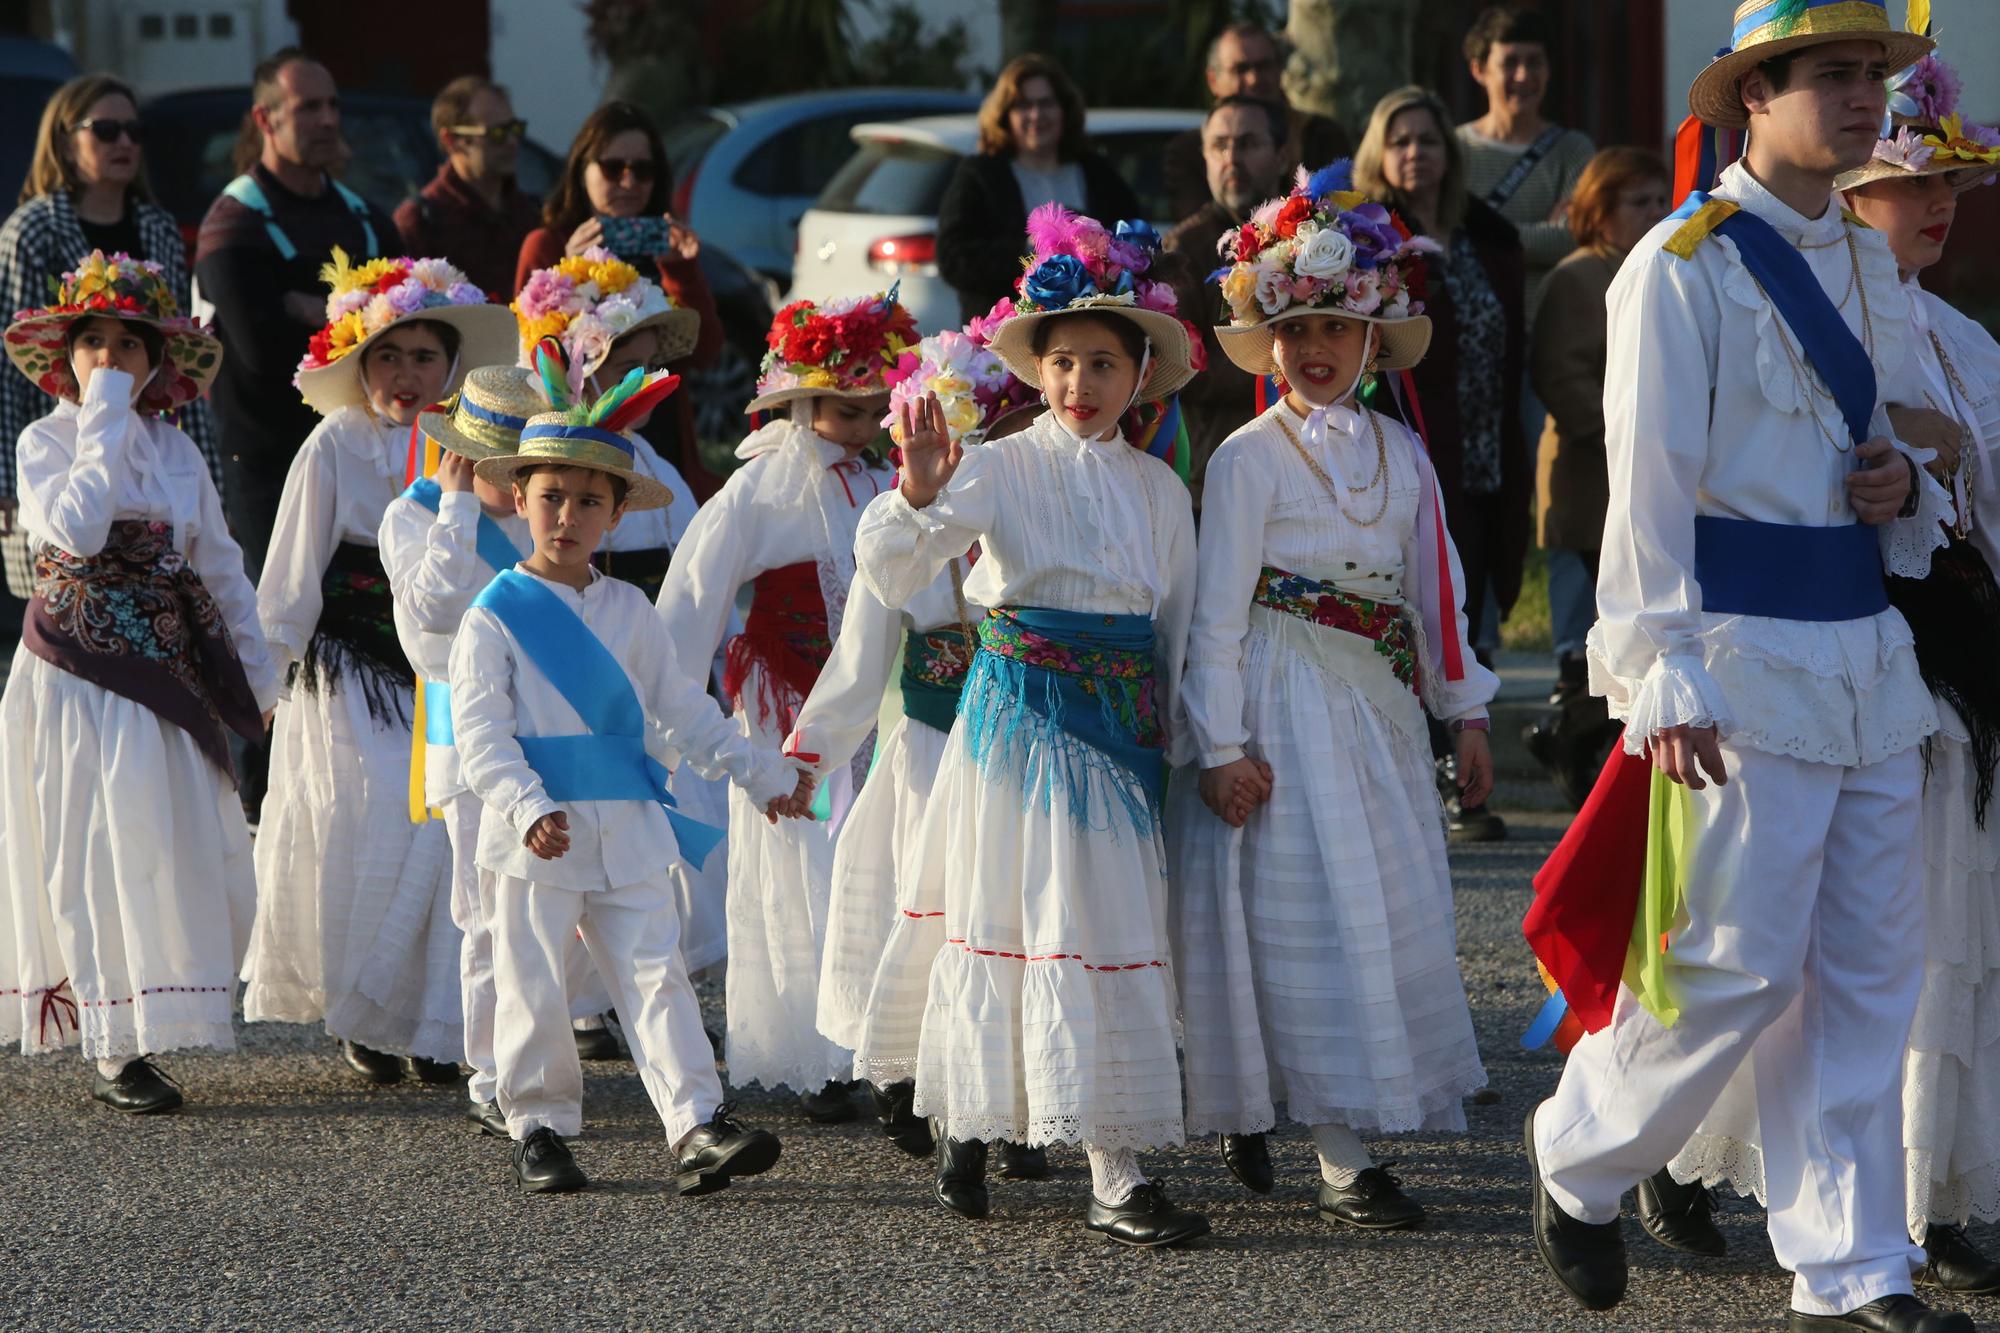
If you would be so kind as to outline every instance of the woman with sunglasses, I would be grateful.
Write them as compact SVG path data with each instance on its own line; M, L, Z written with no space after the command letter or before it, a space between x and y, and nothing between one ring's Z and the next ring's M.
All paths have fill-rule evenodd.
M46 304L52 283L95 249L159 263L169 290L185 314L189 298L189 265L173 216L153 201L144 171L141 124L132 88L113 76L97 74L78 77L58 88L44 107L31 164L17 207L0 228L0 315ZM0 546L21 540L15 526L17 488L13 443L29 423L50 413L56 402L11 366L0 370ZM218 488L221 480L208 402L199 399L180 409L179 425L198 448ZM9 592L0 589L0 649L10 646L18 634L22 605Z
M660 134L650 116L632 103L610 100L584 121L572 144L560 179L543 204L542 226L529 233L520 250L513 287L517 295L532 273L598 245L621 252L620 236L605 237L605 219L663 219L663 249L653 254L618 253L619 258L643 267L649 260L657 270L660 285L675 305L696 311L702 321L694 349L676 371L712 367L723 345L723 331L714 297L699 264L700 242L693 230L667 210L674 183ZM702 467L697 449L691 396L685 389L665 402L645 434L658 452L676 466L703 502L718 490L722 480Z

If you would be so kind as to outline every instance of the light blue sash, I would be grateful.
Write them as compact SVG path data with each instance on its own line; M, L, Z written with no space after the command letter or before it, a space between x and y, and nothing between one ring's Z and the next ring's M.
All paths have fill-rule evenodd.
M586 800L653 800L664 806L684 856L699 869L724 836L723 831L680 814L667 785L668 771L644 749L648 721L629 674L585 623L538 580L510 569L500 573L472 603L495 612L532 662L582 718L588 734L547 737L516 737L550 799L566 804Z
M476 545L478 556L497 574L514 566L523 556L503 528L482 509L478 519ZM426 680L423 684L425 708L425 740L428 745L451 746L455 743L450 708L449 682ZM408 487L404 495L434 514L440 513L441 486L432 478L420 478Z

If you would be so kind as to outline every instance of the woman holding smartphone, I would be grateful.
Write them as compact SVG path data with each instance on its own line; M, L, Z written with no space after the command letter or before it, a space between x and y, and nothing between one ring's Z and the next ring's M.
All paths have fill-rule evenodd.
M611 100L588 116L572 144L560 179L543 204L543 225L528 234L521 247L514 282L516 295L532 273L600 244L644 270L648 262L657 269L659 284L675 304L700 315L700 330L693 350L675 370L712 367L723 345L723 330L713 295L699 264L700 242L693 230L667 212L673 181L658 129L646 112L627 102ZM668 399L645 434L657 451L677 466L698 498L705 501L720 485L720 480L700 466L690 394L683 392ZM628 252L636 244L644 253Z

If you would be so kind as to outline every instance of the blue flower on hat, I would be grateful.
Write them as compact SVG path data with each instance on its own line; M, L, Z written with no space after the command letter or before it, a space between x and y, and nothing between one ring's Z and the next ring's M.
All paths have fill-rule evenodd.
M1094 291L1094 283L1083 261L1071 255L1055 255L1043 260L1024 280L1023 293L1041 310L1055 310L1064 308L1079 297Z

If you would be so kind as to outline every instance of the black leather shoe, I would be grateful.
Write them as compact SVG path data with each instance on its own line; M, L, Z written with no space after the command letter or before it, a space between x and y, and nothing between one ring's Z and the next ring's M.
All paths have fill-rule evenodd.
M510 1138L505 1117L495 1101L483 1102L469 1102L467 1108L467 1118L481 1129L485 1135L502 1139Z
M1534 1110L1530 1110L1523 1130L1533 1189L1533 1229L1537 1252L1565 1288L1589 1310L1610 1310L1622 1300L1627 1288L1627 1266L1621 1223L1590 1224L1566 1215L1545 1190L1534 1143Z
M1257 1194L1269 1194L1274 1186L1274 1169L1269 1155L1267 1136L1262 1132L1253 1134L1219 1134L1219 1143L1222 1160L1233 1176L1246 1188Z
M92 1091L93 1098L123 1113L142 1115L167 1113L180 1109L184 1104L183 1094L173 1082L146 1059L140 1058L129 1062L115 1077L106 1079L101 1073L94 1075Z
M870 1087L879 1120L887 1137L901 1150L912 1157L929 1158L934 1154L936 1146L928 1118L918 1116L914 1111L914 1081L906 1078L884 1088Z
M1482 805L1477 807L1462 807L1455 799L1448 803L1449 822L1448 837L1450 841L1460 843L1478 843L1504 841L1507 837L1507 827L1503 819Z
M1667 1170L1663 1169L1635 1186L1634 1192L1635 1211L1644 1230L1661 1244L1676 1250L1711 1257L1726 1255L1726 1240L1713 1221L1713 1199L1708 1189L1698 1183L1683 1184L1675 1180Z
M757 1175L769 1170L781 1158L780 1140L768 1131L741 1126L732 1119L733 1104L725 1103L717 1108L709 1121L689 1133L677 1147L675 1187L681 1196L698 1196L727 1188L733 1177Z
M1208 1234L1211 1228L1205 1215L1173 1205L1157 1182L1141 1184L1121 1205L1106 1205L1093 1196L1089 1205L1086 1223L1087 1229L1101 1233L1111 1240L1132 1247L1149 1248L1183 1243Z
M578 1059L584 1061L614 1061L622 1058L623 1052L616 1036L606 1025L585 1029L573 1029Z
M801 1094L800 1107L809 1119L818 1124L846 1123L857 1118L858 1113L848 1083L835 1079L827 1082L820 1091Z
M368 1048L357 1043L343 1039L340 1043L341 1054L347 1065L369 1082L384 1085L398 1083L405 1077L402 1062L398 1057Z
M1921 1244L1928 1259L1917 1279L1954 1293L1978 1295L2000 1291L2000 1263L1987 1258L1971 1244L1962 1227L1931 1222Z
M525 1193L559 1193L580 1191L588 1187L588 1179L576 1164L564 1141L551 1129L545 1126L534 1130L523 1140L514 1141L512 1148L512 1167L515 1178Z
M464 1074L455 1062L436 1061L412 1056L404 1061L407 1072L425 1084L432 1086L454 1086L464 1081Z
M1322 1218L1366 1229L1380 1230L1409 1229L1421 1226L1427 1216L1422 1206L1402 1192L1399 1179L1386 1169L1392 1162L1365 1168L1348 1186L1336 1186L1322 1178L1318 1190L1318 1212Z
M950 1211L971 1220L982 1220L988 1216L989 1196L985 1181L987 1146L983 1141L954 1140L939 1134L937 1138L937 1172L933 1195Z
M1844 1314L1831 1316L1806 1314L1793 1310L1788 1314L1788 1329L1793 1333L1842 1333L1855 1329L1877 1330L1881 1333L1975 1333L1976 1326L1970 1316L1963 1313L1934 1310L1912 1295L1900 1294L1878 1299Z
M1049 1169L1045 1148L1028 1146L1003 1139L998 1145L997 1158L997 1173L1002 1179L1030 1181L1044 1180L1049 1176Z

